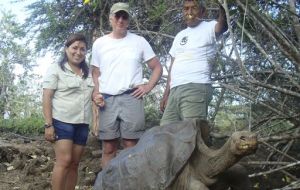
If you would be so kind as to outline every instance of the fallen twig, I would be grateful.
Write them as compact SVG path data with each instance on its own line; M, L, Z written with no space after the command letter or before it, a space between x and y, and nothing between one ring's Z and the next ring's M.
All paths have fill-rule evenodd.
M15 184L15 182L11 181L6 181L0 180L1 184L2 183Z
M249 161L247 162L241 162L241 164L248 165L287 165L295 162L286 162L270 161Z
M266 141L264 142L268 141L272 141L287 140L298 139L300 138L300 134L296 134L292 135L291 134L288 134L279 136L274 136L259 138L259 141Z
M275 169L263 172L256 173L249 175L250 178L260 176L265 175L281 170L291 167L295 166L300 164L300 161L298 161L291 164L288 164L288 165L276 168Z

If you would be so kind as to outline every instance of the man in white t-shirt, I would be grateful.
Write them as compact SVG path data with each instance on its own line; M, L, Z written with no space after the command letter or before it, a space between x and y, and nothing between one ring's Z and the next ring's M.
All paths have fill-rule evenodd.
M129 20L129 5L126 3L115 3L111 8L109 17L112 28L112 32L99 38L94 42L92 50L92 74L95 85L93 96L93 100L100 106L99 115L99 126L100 128L99 137L102 142L102 167L105 167L112 158L116 155L119 144L119 138L122 138L123 148L133 147L145 130L145 124L143 96L152 90L160 78L162 73L162 67L159 61L148 42L142 37L127 31ZM148 67L153 71L148 83L144 84L143 79L143 63L147 63Z
M212 90L210 77L211 73L211 66L208 61L215 56L216 50L216 40L227 28L225 12L222 6L220 6L219 16L217 21L201 21L205 13L205 6L203 1L195 0L184 0L183 13L185 21L188 27L177 34L174 40L171 48L169 52L172 58L170 68L167 84L160 106L161 110L165 112L161 120L161 125L183 120L195 118L207 119L207 113L208 105L212 97ZM208 126L202 129L205 138L208 138Z

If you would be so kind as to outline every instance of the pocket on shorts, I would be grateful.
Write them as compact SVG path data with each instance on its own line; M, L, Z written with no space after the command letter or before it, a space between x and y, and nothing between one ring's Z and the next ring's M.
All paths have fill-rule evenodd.
M198 88L194 89L188 89L184 92L183 93L184 100L188 102L195 103L209 103L211 101L212 97L212 87L209 85L202 85L201 87L197 86L196 87Z
M198 93L200 94L196 95L187 96L186 99L187 102L196 103L201 103L205 102L207 94L203 93Z

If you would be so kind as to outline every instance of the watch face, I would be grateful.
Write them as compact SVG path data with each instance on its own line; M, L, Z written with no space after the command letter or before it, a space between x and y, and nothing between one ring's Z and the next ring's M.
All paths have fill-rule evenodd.
M48 124L46 124L45 123L44 128L48 128L52 126Z

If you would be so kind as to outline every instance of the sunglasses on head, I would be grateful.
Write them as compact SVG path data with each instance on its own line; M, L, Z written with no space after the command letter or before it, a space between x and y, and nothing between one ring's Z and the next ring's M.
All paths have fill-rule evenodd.
M121 16L123 20L128 20L129 16L128 13L127 13L124 11L120 11L115 13L115 17L117 20L121 18Z

